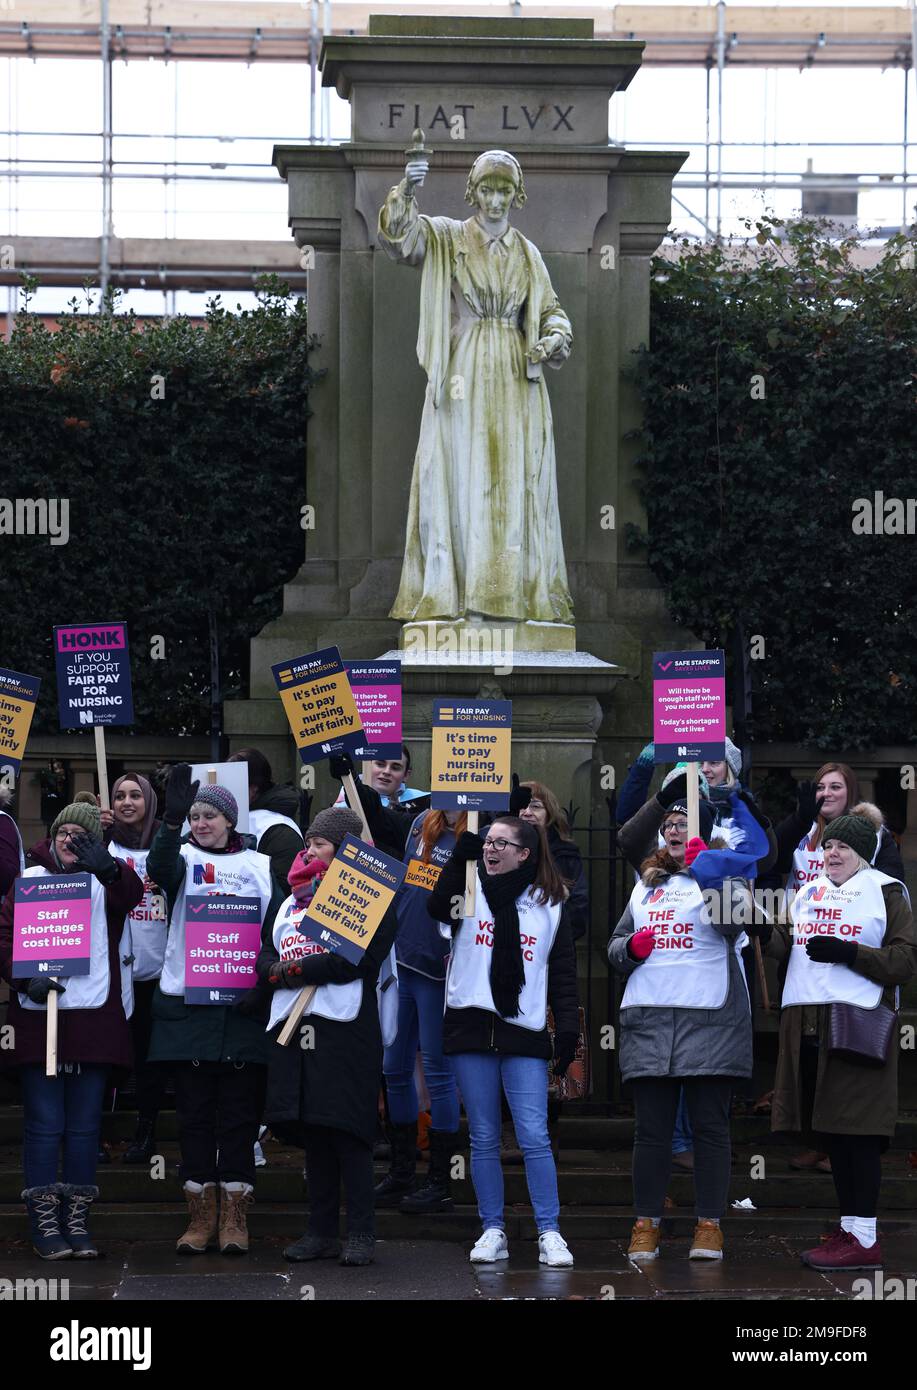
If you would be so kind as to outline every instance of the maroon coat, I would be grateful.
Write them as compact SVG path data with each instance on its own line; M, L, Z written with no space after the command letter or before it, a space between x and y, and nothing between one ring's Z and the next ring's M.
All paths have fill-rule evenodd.
M128 1068L132 1065L131 1034L122 1006L119 946L126 917L143 898L143 881L122 861L118 861L119 877L106 891L106 912L108 932L110 983L108 998L102 1007L94 1009L58 1009L58 1063L85 1063L106 1064ZM28 981L12 979L13 916L14 900L11 892L0 909L0 976L12 985L7 1021L14 1029L15 1047L11 1050L0 1050L0 1069L44 1062L46 1051L46 1015L44 1010L25 1010L20 1005L15 991L25 992ZM50 839L33 846L27 861L60 875L51 854Z

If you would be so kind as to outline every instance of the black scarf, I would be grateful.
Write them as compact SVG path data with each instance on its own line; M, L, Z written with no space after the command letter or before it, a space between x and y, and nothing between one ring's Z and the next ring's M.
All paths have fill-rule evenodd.
M519 996L524 983L524 969L516 899L535 881L536 867L530 856L515 870L504 874L488 876L481 862L478 869L481 888L493 917L493 947L490 975L491 992L497 1012L503 1017L512 1018L519 1015Z

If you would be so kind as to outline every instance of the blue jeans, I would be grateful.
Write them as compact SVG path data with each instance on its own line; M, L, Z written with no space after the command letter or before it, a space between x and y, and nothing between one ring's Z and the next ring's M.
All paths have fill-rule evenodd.
M24 1184L26 1188L43 1187L57 1182L59 1152L63 1144L62 1182L75 1185L95 1185L103 1099L109 1068L105 1065L80 1064L79 1072L60 1072L56 1077L46 1077L43 1063L22 1066L20 1073L24 1110L23 1143Z
M678 1154L693 1151L694 1143L693 1133L690 1122L685 1089L681 1087L672 1140L672 1154Z
M490 1053L465 1053L453 1055L451 1060L468 1119L471 1143L471 1172L483 1228L504 1229L504 1188L500 1152L501 1128L501 1087L507 1098L517 1139L524 1156L527 1184L539 1234L559 1229L559 1201L556 1170L548 1133L547 1112L547 1060Z
M398 1032L394 1043L385 1050L383 1066L390 1117L393 1124L415 1124L418 1116L418 1098L414 1078L414 1069L418 1043L422 1053L424 1072L431 1103L431 1125L434 1130L453 1133L459 1128L459 1106L454 1076L448 1060L442 1050L445 981L436 981L403 967L399 971L398 983L399 999Z

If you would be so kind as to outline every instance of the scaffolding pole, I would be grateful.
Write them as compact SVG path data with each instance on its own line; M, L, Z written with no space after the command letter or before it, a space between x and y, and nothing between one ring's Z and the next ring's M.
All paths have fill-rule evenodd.
M110 279L110 244L113 233L113 123L112 100L112 71L109 14L109 0L101 0L101 32L100 36L103 91L102 172L102 225L100 241L100 254L99 277L101 296L101 306L104 310Z

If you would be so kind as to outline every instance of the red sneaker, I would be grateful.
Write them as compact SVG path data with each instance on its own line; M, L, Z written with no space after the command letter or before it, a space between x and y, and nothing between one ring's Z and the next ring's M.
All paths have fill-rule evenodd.
M820 1242L818 1246L801 1253L800 1257L803 1263L808 1264L810 1255L823 1254L827 1250L836 1246L845 1233L839 1223L829 1231L819 1238Z
M820 1270L869 1269L880 1268L883 1262L880 1245L877 1241L866 1249L850 1232L842 1232L835 1239L827 1242L819 1248L804 1252L802 1256L803 1261L811 1267Z

